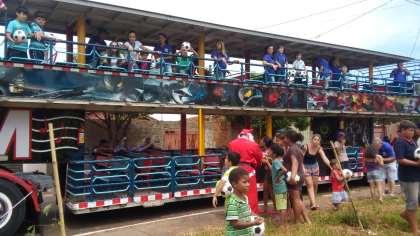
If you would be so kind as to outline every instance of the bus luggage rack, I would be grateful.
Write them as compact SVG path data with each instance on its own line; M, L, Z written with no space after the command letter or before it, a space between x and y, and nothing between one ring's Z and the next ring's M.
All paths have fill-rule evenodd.
M153 157L141 157L137 154L129 154L126 156L114 156L112 160L99 160L73 161L68 163L66 185L66 195L69 199L79 197L90 199L98 197L99 198L120 195L134 196L135 193L142 192L152 192L173 193L177 191L195 189L200 188L213 187L222 174L223 160L223 154L211 154L203 156L194 155Z

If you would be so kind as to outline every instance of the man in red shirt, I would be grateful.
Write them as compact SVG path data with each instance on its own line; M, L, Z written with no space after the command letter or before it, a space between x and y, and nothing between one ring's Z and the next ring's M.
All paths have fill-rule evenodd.
M256 177L256 173L255 169L261 164L262 156L263 158L262 152L258 144L254 140L252 133L252 129L243 129L239 134L237 138L232 141L228 144L229 151L238 153L240 156L240 162L239 166L246 170L249 174L249 185L248 197L249 205L251 209L254 214L259 214L258 199L257 184Z

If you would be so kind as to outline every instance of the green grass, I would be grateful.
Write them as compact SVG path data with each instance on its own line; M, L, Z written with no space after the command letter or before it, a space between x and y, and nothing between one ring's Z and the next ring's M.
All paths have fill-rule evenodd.
M358 210L361 221L364 226L366 231L361 231L350 204L347 204L338 211L328 209L310 212L310 217L313 223L311 225L303 224L293 224L278 226L274 225L269 218L266 218L266 235L302 236L332 236L337 235L341 236L368 235L367 230L378 236L399 236L410 235L408 231L408 225L404 220L399 217L399 213L403 210L404 206L403 200L399 198L390 198L385 200L382 204L376 201L368 200L359 200L354 202ZM213 236L224 235L223 226L218 227L209 227L185 234L191 236ZM417 216L420 217L420 212Z

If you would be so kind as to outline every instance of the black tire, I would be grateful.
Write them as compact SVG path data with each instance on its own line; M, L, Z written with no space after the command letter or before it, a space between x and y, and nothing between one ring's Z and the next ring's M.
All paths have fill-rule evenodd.
M25 217L26 209L26 203L27 202L23 201L13 209L11 216L4 225L0 219L0 235L6 235L4 236L14 235L21 225ZM22 199L24 196L18 187L14 184L5 180L0 179L0 204L4 204L7 201L11 201L12 206ZM1 215L5 213L0 213Z

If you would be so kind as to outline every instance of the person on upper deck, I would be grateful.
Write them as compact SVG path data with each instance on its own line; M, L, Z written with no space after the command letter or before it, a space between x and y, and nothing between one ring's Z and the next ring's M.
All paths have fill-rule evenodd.
M286 72L287 74L287 68L288 60L286 55L284 46L279 46L278 50L277 51L274 55L274 60L278 67L276 71L277 77L277 81L285 81L287 77Z
M319 78L323 80L327 79L327 77L331 76L332 70L331 72L330 66L327 59L320 57L316 59L315 65L318 67L319 71Z
M48 53L49 46L52 46L50 42L46 41L49 40L54 40L54 38L52 37L46 36L43 30L44 27L47 23L47 17L45 13L41 12L36 12L34 22L31 22L30 25L31 29L34 34L34 39L31 40L30 49L30 55L32 59L35 59L39 61L37 62L42 62L46 57Z
M163 33L158 33L159 39L159 43L155 44L154 49L155 52L161 53L164 55L160 55L160 60L163 60L164 64L163 69L163 73L171 74L172 70L173 56L167 54L174 54L174 52L173 47L169 44L168 37L167 35Z
M16 19L9 22L6 28L7 48L7 57L8 59L12 58L14 60L24 59L28 58L27 52L28 46L28 40L32 35L32 31L27 21L28 15L28 11L26 7L20 6L16 9Z
M193 75L194 65L192 56L198 57L198 53L191 47L187 47L182 45L178 53L177 54L176 61L177 73L184 75ZM188 54L191 53L191 55Z
M410 75L410 71L407 70L402 62L400 62L397 64L397 68L393 69L391 73L390 74L390 78L393 78L393 82L394 90L397 91L401 91L403 90L402 87L409 87L407 81L407 76Z
M101 55L101 66L109 67L113 69L122 69L126 67L126 61L124 56L121 52L121 45L115 40L110 43L109 48L105 52L105 53Z
M296 70L296 73L294 81L295 83L299 83L299 84L303 82L302 79L306 74L306 68L305 63L302 59L302 54L303 53L299 52L296 57L295 61L293 63L293 69Z
M278 67L279 66L275 63L273 54L274 52L274 46L270 45L265 48L265 53L263 57L263 63L265 72L264 73L264 78L265 82L275 82L275 74Z
M211 57L214 61L214 70L215 78L218 79L224 79L226 76L227 70L227 66L229 58L226 52L225 45L223 40L218 40L216 43L216 49L214 49L211 53Z
M92 68L96 68L99 65L100 61L99 59L101 54L105 52L107 44L106 44L105 40L108 34L108 33L105 29L99 28L101 29L98 29L97 35L93 36L89 39L88 44L86 47L86 63L92 67Z
M132 30L128 32L128 41L124 43L124 45L128 50L129 51L127 61L128 59L128 67L129 71L133 71L134 69L138 69L137 61L139 57L139 50L142 50L150 52L152 50L150 50L146 47L138 40L137 39L136 32Z
M329 81L329 87L334 88L341 88L340 78L341 72L341 66L338 58L337 57L333 57L330 61L329 65L331 72L331 81Z

